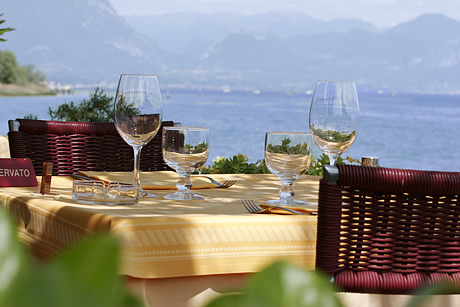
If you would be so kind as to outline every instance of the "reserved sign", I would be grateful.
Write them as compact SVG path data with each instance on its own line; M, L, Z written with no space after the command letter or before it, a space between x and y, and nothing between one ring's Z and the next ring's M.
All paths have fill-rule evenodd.
M13 159L4 158L0 158L0 187L34 187L38 186L38 184L32 163L31 159L11 158Z

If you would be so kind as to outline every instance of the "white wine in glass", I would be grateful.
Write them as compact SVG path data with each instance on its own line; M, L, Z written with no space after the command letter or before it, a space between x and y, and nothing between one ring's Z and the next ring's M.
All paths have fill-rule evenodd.
M162 121L162 101L158 78L153 75L122 74L119 81L114 104L114 118L115 126L120 135L134 150L134 169L133 182L139 187L139 197L155 197L156 195L143 190L140 181L140 156L142 148L154 138L160 128Z
M335 81L318 81L313 95L310 109L309 120L310 132L316 144L330 159L330 165L334 165L337 157L345 152L353 143L357 135L359 128L359 117L360 115L358 97L356 87L354 82Z

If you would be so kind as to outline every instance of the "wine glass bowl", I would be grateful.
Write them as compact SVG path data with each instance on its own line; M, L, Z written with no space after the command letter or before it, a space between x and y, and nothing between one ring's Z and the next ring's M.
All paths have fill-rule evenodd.
M114 121L117 131L127 144L133 147L134 155L134 166L133 183L138 186L139 192L139 197L155 197L156 195L143 190L140 181L140 154L143 146L149 143L156 135L162 123L162 101L158 78L152 75L122 74L120 77L115 98L114 109Z
M334 165L337 157L345 152L354 142L359 129L359 105L356 87L353 82L339 81L318 81L315 88L310 109L309 120L310 131L313 139L317 146L329 157L331 165Z
M178 191L172 194L166 195L164 198L178 200L185 200L204 199L204 197L191 192L192 183L190 175L194 170L203 166L208 159L209 151L209 143L208 138L209 132L208 128L192 127L164 127L163 132L162 145L163 157L167 165L176 170L179 175L178 181L176 185Z
M267 132L265 136L265 160L267 167L274 175L278 177L282 185L279 192L280 199L267 201L266 203L284 206L301 205L306 205L307 202L294 199L295 193L293 186L295 180L308 171L311 161L311 152L310 145L311 139L310 134L303 132Z

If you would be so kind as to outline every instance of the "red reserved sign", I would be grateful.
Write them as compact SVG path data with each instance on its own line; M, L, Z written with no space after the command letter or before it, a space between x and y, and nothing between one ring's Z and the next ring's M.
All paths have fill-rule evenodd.
M34 187L38 186L37 180L32 163L31 159L13 158L11 159L7 158L0 158L0 187Z

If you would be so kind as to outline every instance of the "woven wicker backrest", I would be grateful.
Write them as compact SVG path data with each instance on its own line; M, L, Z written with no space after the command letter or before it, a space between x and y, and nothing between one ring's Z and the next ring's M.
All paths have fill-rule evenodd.
M460 293L460 172L442 172L409 170L343 165L338 165L338 182L328 182L324 179L320 180L316 267L334 277L334 282L342 291L367 293L400 294L409 293L422 286L442 281L457 287L451 292ZM337 171L333 166L324 171L332 174Z
M133 171L133 150L119 135L113 123L66 122L18 119L19 125L19 131L10 131L8 134L11 158L31 158L36 174L41 176L43 161L53 162L53 175L69 175L74 172L79 171ZM141 151L141 170L148 171L170 170L163 160L161 148L162 127L154 138ZM173 121L163 121L162 126L174 126Z

